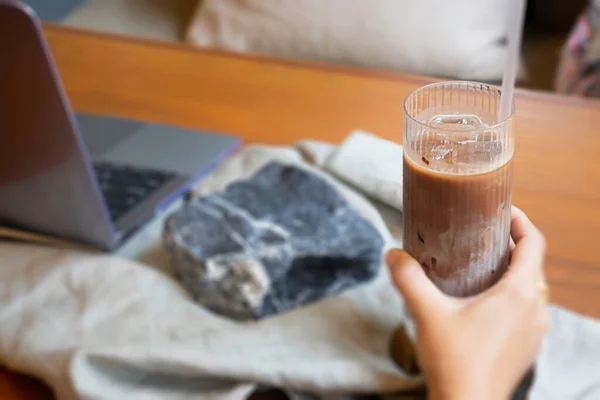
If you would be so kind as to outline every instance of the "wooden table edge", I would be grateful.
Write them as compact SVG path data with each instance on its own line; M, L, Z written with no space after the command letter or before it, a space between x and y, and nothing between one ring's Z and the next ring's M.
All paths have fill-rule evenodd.
M160 41L140 37L100 31L88 30L81 28L64 26L53 23L43 23L43 31L51 31L71 33L103 40L114 40L131 44L138 44L187 52L204 54L227 58L240 59L248 61L304 69L310 69L349 75L375 78L393 81L401 81L421 85L425 85L446 80L440 77L432 77L356 66L352 66L309 60L294 59L255 53L242 53L219 48L195 46L184 41L180 42ZM515 92L517 98L533 99L541 101L566 104L564 105L596 109L600 109L600 99L573 96L552 92L539 91L525 88L517 88Z

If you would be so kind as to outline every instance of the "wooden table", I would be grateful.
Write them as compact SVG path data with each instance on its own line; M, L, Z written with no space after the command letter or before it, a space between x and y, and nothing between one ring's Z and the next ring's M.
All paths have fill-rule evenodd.
M122 116L238 134L248 142L287 144L307 137L339 143L352 129L362 128L394 141L401 141L403 100L414 89L433 80L427 78L356 69L230 55L215 51L203 51L181 45L157 44L47 26L46 33L72 103L76 110ZM517 144L514 203L526 211L548 238L547 272L552 292L553 302L584 314L600 318L600 102L520 90L517 97ZM0 370L0 397L4 400L31 399L50 399L52 395L40 385L32 389L24 389L25 378Z

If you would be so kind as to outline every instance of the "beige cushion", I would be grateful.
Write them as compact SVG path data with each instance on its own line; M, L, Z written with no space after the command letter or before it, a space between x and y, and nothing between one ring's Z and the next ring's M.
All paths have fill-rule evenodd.
M502 75L505 53L507 0L207 0L200 2L189 25L186 38L188 42L200 46L221 48L241 52L257 53L372 67L426 75L478 80L499 80Z

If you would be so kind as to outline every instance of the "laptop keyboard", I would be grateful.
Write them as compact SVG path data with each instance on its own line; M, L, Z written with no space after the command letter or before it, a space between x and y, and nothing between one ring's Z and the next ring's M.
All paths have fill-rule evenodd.
M140 168L103 162L94 164L94 169L112 220L115 221L124 215L147 198L175 176L175 174L158 170Z

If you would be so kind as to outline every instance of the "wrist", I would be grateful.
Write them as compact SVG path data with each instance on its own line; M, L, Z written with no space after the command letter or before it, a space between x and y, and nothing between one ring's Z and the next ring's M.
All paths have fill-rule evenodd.
M445 384L431 382L428 386L428 399L433 400L508 400L505 397L497 393L493 393L491 385L487 385L482 382L473 381L472 382Z

